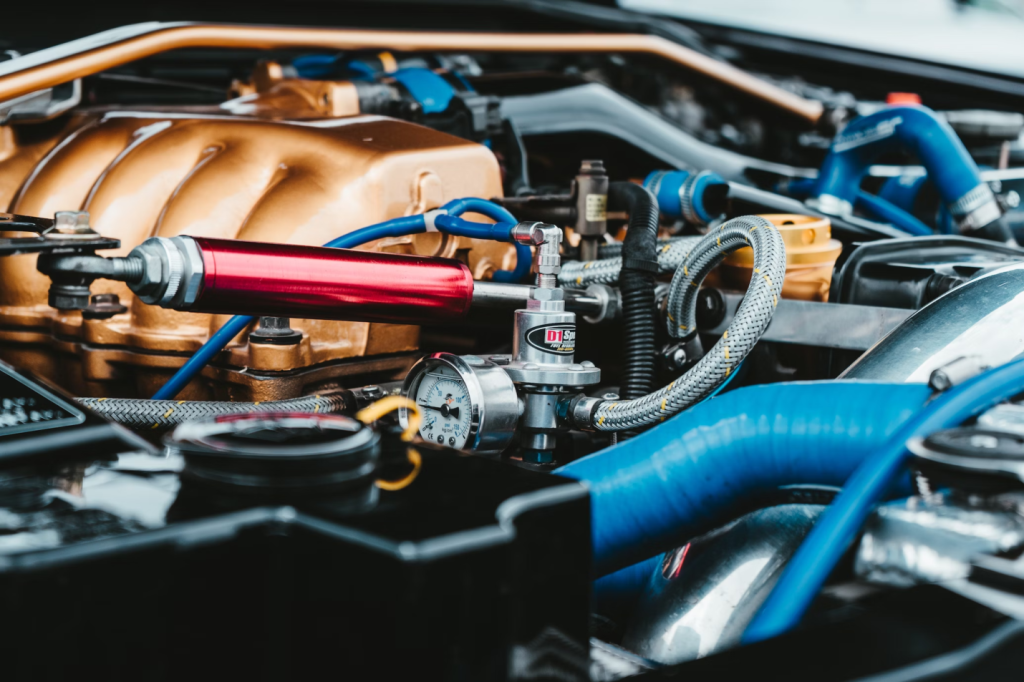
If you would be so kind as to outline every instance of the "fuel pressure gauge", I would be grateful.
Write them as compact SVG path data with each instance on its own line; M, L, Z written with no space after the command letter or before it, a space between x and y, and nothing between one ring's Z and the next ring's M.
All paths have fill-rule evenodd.
M403 385L402 394L416 402L422 414L420 435L424 440L453 448L488 453L501 452L511 443L520 413L518 396L514 385L508 375L501 367L476 356L459 356L447 353L435 353L421 361L411 369ZM402 413L402 422L407 418Z

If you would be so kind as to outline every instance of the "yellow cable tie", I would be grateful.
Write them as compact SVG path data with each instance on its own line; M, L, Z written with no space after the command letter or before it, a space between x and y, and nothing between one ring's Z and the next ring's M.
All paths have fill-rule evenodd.
M667 316L669 321L674 323L675 322L674 318L671 313L668 313Z
M721 237L717 238L717 244L720 248L721 245Z
M577 284L581 284L582 282L582 276L578 276L576 282Z
M668 251L671 248L672 244L667 244L662 248L661 252L664 253Z
M356 413L356 419L365 424L369 424L389 413L401 409L406 409L410 411L407 418L408 424L402 434L402 439L408 441L412 439L418 431L422 417L419 407L413 400L403 396L387 396L375 402Z
M687 325L679 325L679 330L684 331L685 331L688 329Z
M174 408L170 408L167 412L162 415L161 419L166 419L174 412Z
M395 57L389 51L382 51L377 55L382 67L386 73L391 73L398 70L398 63Z
M390 481L379 479L375 482L377 488L387 491L395 491L400 490L410 485L418 476L422 468L422 455L416 450L410 447L407 450L407 459L413 466L412 471L402 478L394 481Z
M724 346L724 356L726 360L730 359L729 351L729 347L728 346Z
M664 411L667 402L667 398L663 398L662 402L661 403L661 411Z
M155 422L151 428L151 429L155 429L159 428L160 425L159 422Z
M731 372L731 368L727 366L726 368L725 375L727 377L729 376Z
M767 282L769 286L773 286L772 280L770 278L766 273L764 276L763 274L763 279Z
M599 426L604 424L605 418L604 416L600 417L600 418L598 422Z
M688 277L689 276L688 269L688 268L685 264L683 267L684 275Z
M588 269L592 266L595 261L589 261L584 265L584 269Z
M177 404L180 405L184 404L188 401L182 400L180 401L178 401Z
M101 398L96 402L103 402L109 399L107 398Z
M775 307L777 307L778 301L778 300L777 296L773 294L773 302Z
M762 271L758 268L755 268L754 271L755 273L760 274L761 272Z
M723 334L723 338L728 339L728 330L726 330Z
M258 406L260 403L260 401L258 401L253 403L254 406Z

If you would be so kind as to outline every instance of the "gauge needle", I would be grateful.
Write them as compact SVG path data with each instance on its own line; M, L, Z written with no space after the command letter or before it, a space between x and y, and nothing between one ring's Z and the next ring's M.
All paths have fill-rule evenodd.
M447 417L450 415L457 419L459 419L460 407L455 407L453 408L448 405L435 406L427 404L418 403L421 407L441 412L442 417Z

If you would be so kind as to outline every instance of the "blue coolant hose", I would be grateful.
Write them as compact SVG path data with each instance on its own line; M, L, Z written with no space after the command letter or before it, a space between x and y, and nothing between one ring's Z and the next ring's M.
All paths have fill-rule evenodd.
M860 189L856 195L856 206L876 219L886 222L915 236L932 235L935 231L912 214L884 199Z
M919 159L962 232L1005 242L1013 238L1001 219L1001 211L991 190L981 177L979 169L962 142L946 121L924 106L893 106L854 120L836 136L821 169L812 193L815 207L828 214L841 215L849 212L856 201L861 181L872 163L883 154L892 151L909 151Z
M421 233L428 230L427 219L433 220L434 227L440 231L463 236L510 242L509 233L517 221L508 210L492 202L477 198L463 198L451 201L440 209L421 215L401 217L356 230L329 242L324 246L334 248L353 248L378 239ZM238 315L233 317L205 342L153 396L153 400L169 400L174 398L203 368L256 318ZM528 246L516 243L517 264L513 271L497 271L492 278L499 282L515 282L520 280L530 271L532 254ZM499 222L495 225L469 222L456 217L466 212L475 212Z
M743 635L745 644L780 635L796 626L842 556L856 537L874 505L880 501L896 476L903 471L907 455L906 444L909 440L956 426L995 404L1005 401L1024 391L1024 357L999 366L941 394L900 427L899 431L884 443L870 450L870 456L862 462L846 482L841 492L818 521L787 566L773 590Z
M603 576L672 548L739 515L743 502L790 484L842 485L865 457L882 447L901 425L918 412L931 393L929 387L918 384L885 384L849 381L825 381L763 385L740 388L703 403L630 440L561 467L556 473L586 482L591 490L593 549L596 576Z

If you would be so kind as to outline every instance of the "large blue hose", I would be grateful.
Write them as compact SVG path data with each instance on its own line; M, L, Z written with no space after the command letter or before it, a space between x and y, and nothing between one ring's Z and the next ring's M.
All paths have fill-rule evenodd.
M1001 213L990 190L981 178L980 171L960 139L948 124L931 110L921 106L893 106L854 120L834 139L831 149L822 166L812 194L816 198L820 209L827 212L838 212L844 204L851 208L856 201L861 181L871 164L884 153L899 150L911 152L920 160L950 212L970 230L985 230L985 236L1002 241L1010 240L1010 234L999 218Z
M817 484L841 486L865 457L884 445L903 423L919 410L931 391L921 384L886 384L845 381L787 383L740 388L703 403L630 440L562 467L555 472L588 483L591 493L593 545L596 576L602 576L663 552L711 529L740 514L743 502L789 484Z
M883 496L893 480L903 469L907 456L906 443L913 438L926 436L936 431L956 426L995 404L1010 399L1024 390L1024 358L1019 358L976 377L941 394L909 420L883 445L872 449L871 453L846 482L841 492L818 521L787 566L773 590L743 635L743 642L760 641L783 633L796 626L841 557L856 537L872 508Z
M449 225L452 233L484 239L497 239L501 241L509 241L508 233L517 221L508 210L492 202L477 198L463 198L454 200L443 206L437 217L442 219L435 225L442 231L446 231L444 225ZM251 316L238 315L233 317L204 343L153 396L153 400L169 400L174 398L231 340L245 329L255 318ZM329 242L324 246L334 248L352 248L383 238L421 233L427 230L425 215L415 215L397 218L353 231ZM496 282L515 282L521 280L530 269L532 254L529 247L516 243L517 263L514 271L497 271L493 277ZM479 213L499 222L495 225L476 223L453 218L469 211Z

